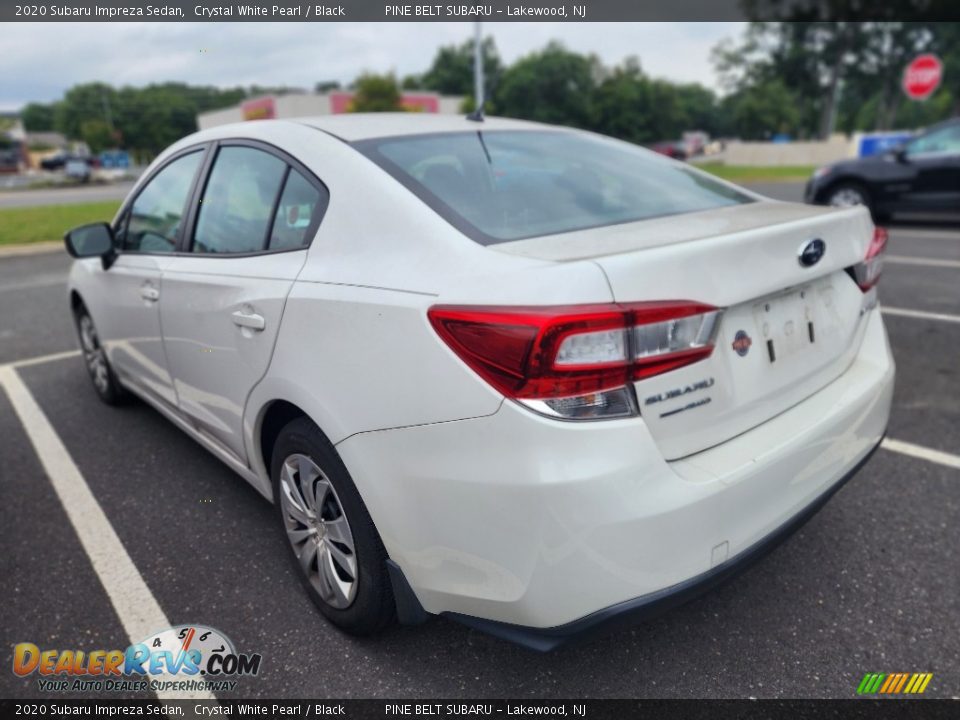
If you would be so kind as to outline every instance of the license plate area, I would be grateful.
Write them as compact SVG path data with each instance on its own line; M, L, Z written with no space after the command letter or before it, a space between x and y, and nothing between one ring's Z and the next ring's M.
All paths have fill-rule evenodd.
M819 341L835 332L834 313L824 312L833 306L833 288L831 283L812 283L767 298L753 305L752 314L762 343L759 349L770 365L779 365L789 362L816 349Z

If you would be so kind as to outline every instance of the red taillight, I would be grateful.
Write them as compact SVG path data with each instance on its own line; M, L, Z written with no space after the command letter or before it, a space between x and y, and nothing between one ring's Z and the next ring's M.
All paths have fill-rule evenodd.
M645 378L693 363L711 355L718 311L711 306L685 301L652 303L534 307L434 306L428 313L432 325L451 349L485 380L508 397L524 401L543 401L550 404L550 413L566 416L576 408L578 417L608 417L629 414L629 392L612 403L603 393L627 386L631 380ZM587 414L583 414L586 405L593 409ZM609 408L604 413L596 409L601 406Z
M861 290L865 293L875 286L879 280L882 270L884 256L888 240L888 233L886 229L881 227L876 227L867 251L864 261L850 268L851 273Z

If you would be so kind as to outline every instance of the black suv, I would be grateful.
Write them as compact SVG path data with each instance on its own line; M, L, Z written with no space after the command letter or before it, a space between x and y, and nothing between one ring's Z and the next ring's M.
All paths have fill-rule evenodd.
M838 162L818 169L805 187L805 200L810 203L843 206L861 204L869 207L875 218L883 220L897 213L960 214L960 117L930 128L898 148L880 155Z

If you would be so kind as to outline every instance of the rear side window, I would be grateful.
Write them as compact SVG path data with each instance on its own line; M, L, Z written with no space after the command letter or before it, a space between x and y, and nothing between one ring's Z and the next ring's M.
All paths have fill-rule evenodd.
M307 245L325 206L325 200L318 189L295 170L290 169L277 209L271 232L269 243L269 250L280 250L298 248Z
M129 212L129 219L120 244L123 251L150 253L169 253L174 251L191 187L203 155L200 149L171 162L152 178L135 199Z
M193 253L251 253L267 249L268 233L272 223L274 206L284 181L287 169L286 163L269 153L249 147L226 146L219 149L202 197L192 248Z
M907 153L911 156L942 154L960 154L960 123L932 131L907 143Z
M706 176L622 141L562 131L482 131L375 139L355 143L355 147L376 162L464 233L484 245L679 214L750 202L752 198Z

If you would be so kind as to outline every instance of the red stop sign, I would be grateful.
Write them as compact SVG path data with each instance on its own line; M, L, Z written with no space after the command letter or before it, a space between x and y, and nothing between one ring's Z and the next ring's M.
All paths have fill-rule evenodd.
M914 100L924 100L934 93L939 86L942 78L942 63L938 57L932 54L925 54L917 57L905 69L903 77L903 88L908 97Z

